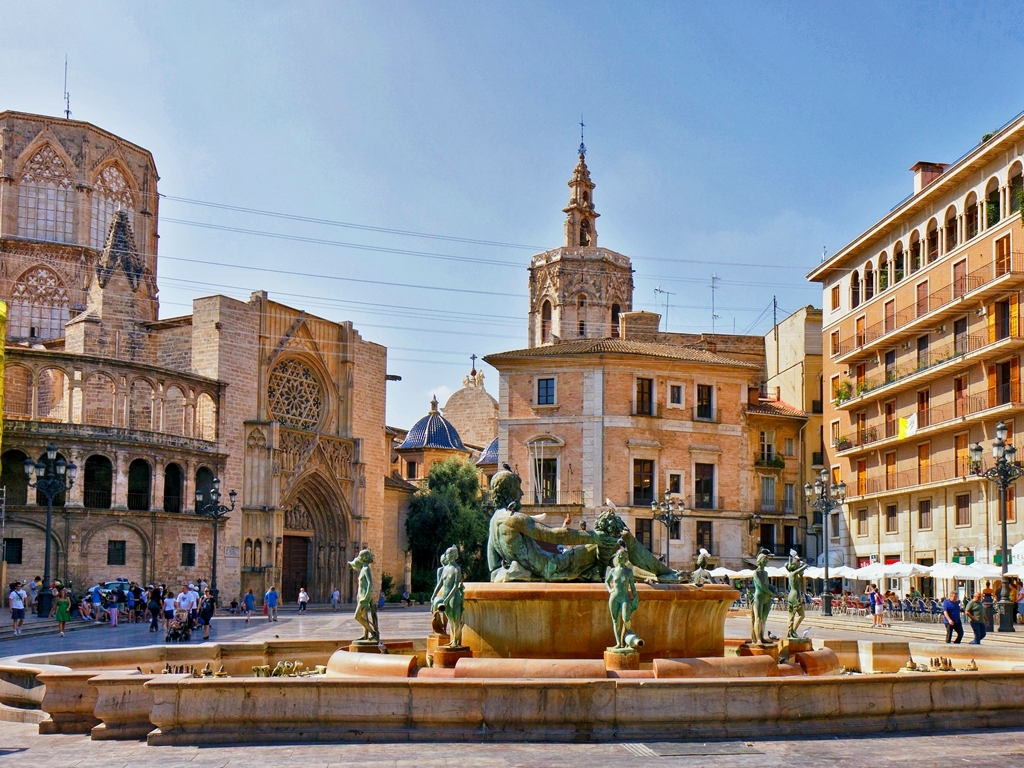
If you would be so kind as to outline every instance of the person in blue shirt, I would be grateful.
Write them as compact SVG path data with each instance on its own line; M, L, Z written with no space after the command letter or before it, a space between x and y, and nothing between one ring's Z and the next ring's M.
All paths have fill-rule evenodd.
M278 593L273 585L265 595L264 598L267 610L268 621L276 622L277 620Z
M243 598L243 609L246 614L246 622L248 624L255 606L255 599L252 588L251 590L250 588Z
M961 609L956 592L954 590L942 604L943 616L943 621L946 625L946 643L956 642L954 644L960 644L964 635L964 631L961 619ZM956 635L956 640L952 642L952 636L955 631Z

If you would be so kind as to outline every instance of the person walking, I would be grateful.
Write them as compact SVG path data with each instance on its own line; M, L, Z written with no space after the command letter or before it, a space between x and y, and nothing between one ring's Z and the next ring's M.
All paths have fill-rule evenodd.
M255 600L253 590L250 588L244 596L243 601L243 607L246 614L246 622L248 624L255 606Z
M963 611L967 616L975 638L968 644L973 644L980 645L982 640L987 634L987 629L985 619L985 610L983 602L983 596L981 592L977 592Z
M268 592L264 594L264 599L267 610L268 621L275 622L277 621L278 594L275 586L272 586Z
M309 596L304 587L301 586L297 601L299 606L298 611L300 614L305 613L307 604L309 600Z
M66 589L61 589L56 602L56 619L58 626L60 637L65 637L65 632L66 624L71 618L71 602Z
M41 577L37 577L34 579L30 580L27 591L28 599L26 606L27 609L31 609L36 606L37 601L37 597L42 581Z
M340 600L340 592L337 588L332 586L331 599L332 609L335 613L338 609L338 605Z
M171 622L175 616L176 605L177 601L168 589L162 592L163 596L163 613L165 628L165 632L169 632Z
M203 639L208 640L210 635L210 631L212 619L215 613L216 603L209 588L205 588L198 610L199 619L203 627Z
M95 624L101 621L102 589L98 582L90 591L93 615Z
M159 632L159 622L162 614L163 604L160 591L156 587L151 587L147 606L150 616L150 632Z
M946 643L960 644L962 640L964 632L961 620L961 609L958 601L956 592L954 590L942 604L943 617L943 621L946 626ZM956 632L956 640L952 642L952 635Z
M1001 582L997 581L991 585L986 581L986 588L981 593L981 602L983 607L984 621L988 631L994 631L994 619L996 611L996 602L1001 586Z
M9 607L11 613L13 634L20 635L24 624L26 605L28 597L20 582L15 582L10 584L10 592L8 597Z
M107 611L109 619L109 625L113 628L118 626L118 615L119 611L118 604L118 590L113 590L108 594L107 603Z

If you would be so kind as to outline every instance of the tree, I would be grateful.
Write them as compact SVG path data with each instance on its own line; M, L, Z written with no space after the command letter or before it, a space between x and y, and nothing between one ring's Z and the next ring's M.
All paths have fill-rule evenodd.
M414 494L406 521L406 529L413 562L413 591L432 591L441 554L449 546L456 545L460 553L460 563L466 581L486 581L489 577L485 555L489 518L481 492L478 470L470 464L454 457L433 465L427 477L427 487Z

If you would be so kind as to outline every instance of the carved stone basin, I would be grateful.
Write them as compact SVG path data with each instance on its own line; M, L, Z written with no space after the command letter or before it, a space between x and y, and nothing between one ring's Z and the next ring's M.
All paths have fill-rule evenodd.
M471 648L475 658L497 657L550 659L557 658L594 659L603 658L604 649L614 644L607 590L603 584L587 583L465 583L465 627L462 642ZM740 596L737 590L725 585L696 586L665 584L637 584L641 603L632 620L632 630L644 640L640 659L648 661L654 658L687 658L724 655L724 626L728 608Z

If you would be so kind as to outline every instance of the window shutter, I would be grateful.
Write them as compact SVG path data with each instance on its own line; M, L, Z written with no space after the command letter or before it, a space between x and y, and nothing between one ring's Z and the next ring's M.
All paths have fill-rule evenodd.
M1010 295L1009 302L1010 324L1010 335L1015 338L1019 336L1019 294L1015 292Z
M996 367L993 365L989 365L987 369L988 401L988 407L994 407L996 403L996 380Z
M1015 403L1020 403L1020 360L1019 356L1014 356L1010 362L1010 402Z
M996 341L996 313L995 304L988 304L986 310L987 308L988 339L988 343L991 344Z

